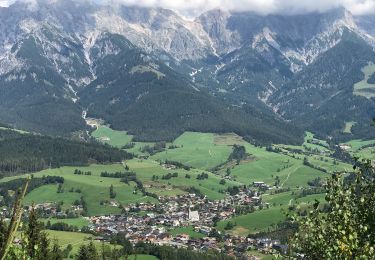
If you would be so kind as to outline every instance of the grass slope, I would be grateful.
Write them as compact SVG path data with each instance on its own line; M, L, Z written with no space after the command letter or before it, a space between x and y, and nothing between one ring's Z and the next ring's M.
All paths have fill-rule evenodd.
M177 235L182 234L186 234L190 236L190 238L196 239L198 238L202 238L206 236L200 233L195 232L193 227L191 226L188 227L185 227L177 228L170 230L169 231L170 234L174 236Z
M88 219L84 218L80 218L64 219L51 218L47 219L41 219L42 222L47 223L49 220L51 224L60 223L66 223L66 224L80 228L87 226L91 223L90 222Z
M304 197L300 198L296 198L291 192L287 192L279 194L264 196L265 201L271 204L270 208L257 211L249 214L236 217L229 220L221 221L218 224L218 229L225 232L224 228L229 221L236 224L234 228L228 232L238 235L246 235L252 233L262 232L273 228L277 224L286 218L286 213L288 206L292 205L296 205L301 207L306 207L312 203L316 200L320 201L324 201L325 194L321 194L311 195Z
M343 130L343 133L347 134L351 134L352 132L352 130L353 126L357 123L353 121L349 122L346 122Z
M372 84L367 81L371 78L370 77L375 73L375 65L373 62L369 62L368 65L362 68L362 71L364 75L364 79L354 85L354 94L356 95L365 97L371 99L369 98L375 97L375 84Z
M98 126L98 127L91 135L101 141L115 147L120 148L132 141L132 136L127 134L127 132L123 131L119 131L113 130L107 126Z
M120 179L100 177L100 172L105 171L114 172L119 171L123 171L123 166L120 164L114 164L110 165L92 165L88 167L64 167L57 169L49 169L34 174L35 177L50 176L62 176L65 180L63 187L64 193L57 194L56 192L57 188L52 185L43 186L36 189L26 196L26 202L30 203L35 202L44 202L49 201L53 202L64 201L64 207L69 207L74 199L78 197L83 196L87 204L89 215L100 215L120 213L121 211L119 208L108 205L109 204L100 205L100 201L111 200L109 197L109 188L112 184L117 195L114 201L117 201L122 204L126 204L138 202L155 201L153 198L148 197L144 197L140 194L133 194L135 183L128 185L120 182ZM73 173L75 169L79 169L82 171L91 171L93 176L75 175ZM81 193L68 192L71 188L75 189L79 188Z
M178 161L195 168L205 169L207 170L225 162L228 158L232 150L232 148L228 145L215 143L215 134L205 133L185 132L172 143L180 148L175 149L153 155L153 159L158 160L163 160L170 159L168 160Z
M228 181L223 185L220 184L221 177L206 171L209 179L201 180L196 179L198 175L205 171L197 169L192 169L188 171L181 169L168 170L162 167L158 162L151 160L144 160L134 159L126 162L132 171L136 172L138 177L144 184L152 186L149 190L159 195L175 195L185 193L181 190L192 186L197 188L210 199L220 199L224 198L224 194L219 191L224 190L231 186L242 184L240 183L232 181ZM178 172L178 177L172 178L168 180L163 180L162 176L168 173L173 173ZM159 178L156 181L152 180L152 176L156 175ZM190 179L185 178L186 174L190 175Z
M92 240L98 251L99 252L101 252L102 244L101 242L93 240L94 236L90 234L86 234L77 232L73 232L57 231L48 230L45 232L47 232L49 236L52 240L56 239L63 250L65 248L70 244L71 244L73 248L69 256L69 258L73 258L77 253L80 247L80 246L89 244ZM105 243L106 246L110 246L112 247L114 246L107 243Z
M232 222L237 223L233 230L230 231L231 233L239 235L246 235L250 233L255 233L268 230L271 226L275 225L284 219L284 215L281 211L281 207L271 207L273 208L258 211L249 214L236 217L230 220ZM229 220L225 221L218 222L218 229L224 232L224 227L229 221Z

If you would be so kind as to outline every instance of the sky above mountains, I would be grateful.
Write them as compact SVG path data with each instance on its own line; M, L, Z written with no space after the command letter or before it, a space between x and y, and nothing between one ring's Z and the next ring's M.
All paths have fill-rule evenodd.
M288 14L304 13L308 12L317 11L323 12L336 7L343 6L355 14L364 14L375 13L375 0L123 0L121 1L127 4L146 6L154 6L163 7L185 12L202 12L202 10L207 10L217 8L240 11L253 11L265 14L277 13Z
M177 11L185 15L194 16L211 9L218 8L229 10L244 11L254 11L263 14L298 14L315 11L322 12L336 7L343 6L349 10L354 14L358 15L367 14L375 14L375 0L75 0L78 1L92 1L109 4L113 4L116 2L121 2L127 5L133 5L149 7L161 7ZM25 1L33 4L38 0L0 0L0 7L6 7L17 1ZM53 2L57 0L43 0Z

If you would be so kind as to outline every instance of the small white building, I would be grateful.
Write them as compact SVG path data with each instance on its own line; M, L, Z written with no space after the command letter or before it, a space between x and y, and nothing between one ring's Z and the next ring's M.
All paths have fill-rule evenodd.
M194 222L195 222L199 221L199 212L197 211L191 211L189 208L189 221Z

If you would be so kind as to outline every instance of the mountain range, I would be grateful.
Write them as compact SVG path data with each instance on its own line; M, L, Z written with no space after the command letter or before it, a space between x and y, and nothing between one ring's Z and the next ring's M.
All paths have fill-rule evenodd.
M375 74L375 16L354 16L342 7L322 13L310 13L298 15L262 15L252 12L233 12L216 9L204 13L194 19L188 19L171 10L120 5L107 6L84 1L64 0L47 1L39 0L30 2L18 1L8 7L0 8L0 122L22 129L50 135L68 136L88 130L83 116L101 118L115 129L128 130L136 139L145 141L172 140L184 131L235 132L254 142L300 143L306 129L322 136L344 139L375 137L370 122L375 116L375 82L371 81Z

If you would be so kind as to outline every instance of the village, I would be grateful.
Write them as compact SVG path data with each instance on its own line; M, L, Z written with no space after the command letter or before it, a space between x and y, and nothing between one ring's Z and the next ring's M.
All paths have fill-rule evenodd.
M264 254L278 252L286 253L286 246L281 244L279 240L273 240L267 237L257 238L227 234L218 230L216 226L217 222L230 219L238 215L249 213L271 206L262 201L262 194L264 189L273 189L263 182L254 182L252 187L242 187L234 194L227 193L225 198L221 200L209 200L204 196L191 193L174 196L162 196L158 198L160 203L135 203L123 206L122 213L118 215L84 217L91 223L85 228L85 232L90 232L96 235L95 240L108 241L115 235L122 235L134 245L140 242L145 242L182 248L188 248L199 251L214 250L235 256L241 259L258 259L254 256L246 255L249 250L258 251ZM61 219L78 217L82 212L82 205L73 205L71 209L64 211L59 210L60 205L56 203L43 203L34 205L40 216L45 217L53 217ZM195 235L191 236L191 232L178 232L173 235L173 229L190 229ZM4 208L1 215L6 218L10 213ZM113 206L119 206L116 202Z
M246 208L250 212L261 209L263 207L268 207L267 203L262 203L261 194L250 189L240 189L238 194L234 195L226 194L228 195L224 200L211 201L193 194L188 194L171 197L159 197L160 204L156 205L151 203L142 203L132 204L125 207L122 215L99 216L89 217L91 224L88 229L100 235L95 239L100 240L105 240L116 234L123 234L132 243L145 242L154 243L160 245L170 245L181 248L190 248L194 250L207 250L211 249L241 258L244 258L245 254L248 250L255 250L266 254L277 251L286 252L286 247L280 244L280 241L267 238L254 239L244 236L229 235L216 230L215 226L218 221L227 220L236 215L236 210ZM200 238L190 236L187 231L172 235L170 231L175 229L192 227L195 233L202 234ZM265 185L259 182L253 184L258 187ZM249 256L249 259L256 259L256 257Z

